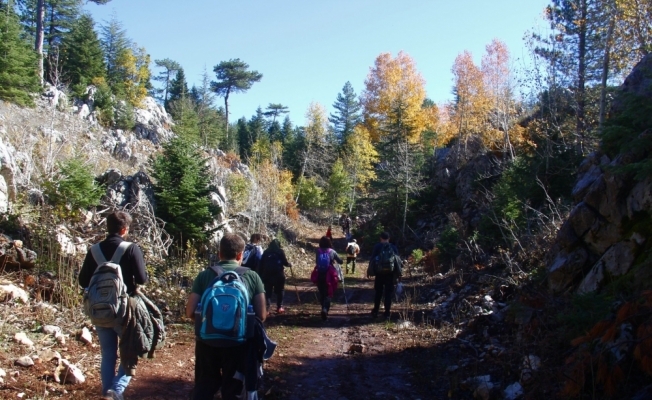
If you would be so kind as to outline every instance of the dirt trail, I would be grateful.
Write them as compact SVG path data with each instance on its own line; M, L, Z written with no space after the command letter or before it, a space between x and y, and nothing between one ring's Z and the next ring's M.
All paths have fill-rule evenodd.
M401 310L398 305L393 309L391 321L386 321L382 318L372 319L370 313L373 301L373 281L362 277L366 272L367 260L361 256L355 274L345 275L343 290L341 285L335 295L327 322L321 320L316 288L307 277L298 277L287 285L284 298L285 314L278 314L274 305L266 324L268 333L278 344L274 357L265 363L265 379L260 393L264 399L427 399L447 397L442 385L436 390L435 379L423 374L425 369L423 348L407 344L404 331L402 335L396 326L400 324ZM126 399L185 399L192 388L194 372L194 339L190 325L174 325L169 327L168 345L153 359L141 362L137 374L125 393ZM344 256L344 238L335 239L334 247ZM89 393L99 393L99 383L96 377L87 389ZM305 257L314 257L308 250Z

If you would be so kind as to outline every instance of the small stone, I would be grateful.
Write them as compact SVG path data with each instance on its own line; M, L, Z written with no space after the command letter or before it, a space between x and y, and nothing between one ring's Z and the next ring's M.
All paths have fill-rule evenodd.
M25 346L32 347L34 344L32 340L30 340L24 332L17 332L14 337L14 341L20 344Z
M34 365L35 364L33 359L31 357L27 356L23 356L15 360L14 364L19 366L26 367L30 367Z
M61 333L60 332L56 334L55 333L55 338L60 345L65 345L66 341L66 340L65 336Z
M69 383L74 385L86 382L85 381L85 377L81 371L74 365L65 359L61 359L57 368L54 373L54 378L57 383Z
M58 334L56 333L61 333L62 331L60 327L52 325L46 325L42 327L42 332L47 335L51 335L55 336Z
M353 344L349 347L348 352L352 354L357 352L358 353L362 353L366 352L367 348L367 346L363 344Z
M48 362L56 358L56 359L60 359L62 358L59 352L50 349L46 349L38 353L38 357L44 362Z
M519 382L515 382L507 387L504 391L504 399L507 400L515 400L524 394L523 389L523 388Z
M83 343L88 344L92 344L92 336L88 328L84 327L81 332L80 337L80 339Z

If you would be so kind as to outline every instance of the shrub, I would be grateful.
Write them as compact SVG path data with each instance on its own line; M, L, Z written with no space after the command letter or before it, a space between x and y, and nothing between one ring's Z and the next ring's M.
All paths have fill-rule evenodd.
M324 193L322 189L317 184L315 178L304 178L299 181L297 186L300 194L298 203L302 209L307 210L313 210L319 208L323 205L324 199Z
M242 175L240 174L229 174L226 180L225 186L227 193L228 202L231 214L234 214L243 211L247 209L249 196L251 188L251 181Z
M98 205L105 189L95 183L95 179L88 167L79 159L74 158L58 164L59 171L55 176L53 180L45 184L45 193L51 202L56 206L61 206L70 205L73 209L86 208L93 206Z
M442 233L436 246L442 256L450 260L454 259L459 253L457 245L460 240L460 235L457 229L453 225L448 225Z

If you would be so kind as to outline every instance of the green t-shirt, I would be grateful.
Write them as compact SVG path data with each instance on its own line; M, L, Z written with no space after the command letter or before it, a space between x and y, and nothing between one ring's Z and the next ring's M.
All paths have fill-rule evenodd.
M261 293L265 293L263 283L259 275L255 271L249 270L241 277L245 285L250 296L249 302L251 303L256 295ZM205 291L216 276L215 272L212 269L208 268L198 274L193 283L192 292L202 296ZM226 271L232 271L241 265L234 261L221 261L217 264Z

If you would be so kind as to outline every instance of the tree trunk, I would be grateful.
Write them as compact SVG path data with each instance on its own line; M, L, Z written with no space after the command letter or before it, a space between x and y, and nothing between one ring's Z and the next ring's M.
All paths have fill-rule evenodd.
M36 17L36 30L35 49L38 55L38 73L40 80L40 84L43 85L44 83L44 68L43 53L44 31L44 9L45 7L44 0L38 0L37 4Z
M580 5L580 15L578 37L578 77L577 100L576 130L576 134L580 142L580 152L581 150L583 153L585 124L585 92L586 70L586 58L587 46L586 42L587 30L587 0L581 0Z
M600 104L599 117L599 127L602 128L605 119L606 97L606 91L609 69L610 55L611 43L614 29L615 25L615 13L612 8L610 19L605 46L605 50L603 60L602 72L601 81Z
M224 98L225 98L225 112L226 130L225 128L226 136L226 146L228 150L229 144L229 137L228 133L229 127L229 114L228 101L229 93L227 90L227 92Z

